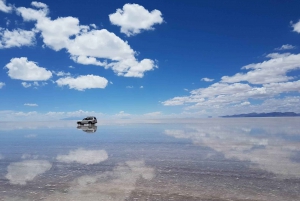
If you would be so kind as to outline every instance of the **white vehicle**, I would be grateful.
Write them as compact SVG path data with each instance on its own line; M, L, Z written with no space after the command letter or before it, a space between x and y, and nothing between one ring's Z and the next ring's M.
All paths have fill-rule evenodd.
M96 117L90 116L85 118L81 121L77 121L78 126L79 125L82 125L87 124L92 125L97 123L97 121Z

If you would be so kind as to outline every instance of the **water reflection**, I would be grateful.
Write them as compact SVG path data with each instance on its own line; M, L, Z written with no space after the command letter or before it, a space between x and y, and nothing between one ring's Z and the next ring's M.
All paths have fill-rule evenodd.
M243 161L251 161L251 168L257 168L265 170L284 177L300 177L300 163L292 159L296 152L300 152L300 133L299 124L289 124L289 122L275 122L278 120L270 119L265 119L261 121L255 119L252 121L235 120L229 121L221 121L216 124L196 124L186 125L184 129L167 129L163 132L167 135L182 139L190 139L195 144L201 146L207 146L218 152L222 153L227 159L237 159ZM279 123L276 125L273 123Z
M88 165L95 164L97 164L103 161L107 160L108 156L106 151L104 150L87 150L80 148L79 149L71 151L66 155L59 155L55 158L60 162L71 163L75 162Z
M95 133L97 130L97 126L93 125L81 125L77 126L77 129L81 129L83 131L87 133Z
M82 129L76 129L73 122L63 124L48 123L44 122L33 127L33 124L9 125L2 124L0 131L0 200L46 200L50 201L59 200L106 200L193 200L238 201L242 200L271 201L300 201L300 132L299 118L253 119L198 119L189 120L158 120L144 124L118 123L111 125L101 124L101 135L82 135ZM11 125L15 125L13 130Z
M52 164L45 160L24 160L24 161L12 163L7 167L7 173L5 177L8 179L11 184L16 184L25 185L27 182L32 180L37 176L49 170L52 166Z
M125 200L129 197L131 193L136 187L136 183L138 179L142 178L146 180L151 180L154 176L154 169L146 166L145 165L144 161L126 161L125 163L121 163L116 166L112 171L106 171L102 173L91 174L82 176L77 178L72 181L70 187L66 188L63 192L57 192L51 195L45 199L50 201L55 200L59 200L63 201L66 200L70 201L95 200L111 200L118 201Z

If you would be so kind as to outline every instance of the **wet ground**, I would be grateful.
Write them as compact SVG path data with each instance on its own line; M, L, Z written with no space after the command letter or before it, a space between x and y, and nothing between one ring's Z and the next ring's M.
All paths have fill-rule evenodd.
M269 201L300 201L300 118L236 118L230 119L158 120L134 122L127 120L121 120L117 122L100 122L96 127L90 126L78 127L74 121L52 122L22 122L18 123L8 122L0 122L0 200L63 200L85 200L167 200L240 201L244 200L252 201L256 200Z

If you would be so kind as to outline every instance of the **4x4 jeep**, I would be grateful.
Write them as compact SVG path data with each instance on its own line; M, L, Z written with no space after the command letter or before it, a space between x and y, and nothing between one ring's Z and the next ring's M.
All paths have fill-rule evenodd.
M90 116L85 118L81 121L77 121L78 126L79 125L90 124L91 125L92 124L96 124L97 122L97 121L96 117Z

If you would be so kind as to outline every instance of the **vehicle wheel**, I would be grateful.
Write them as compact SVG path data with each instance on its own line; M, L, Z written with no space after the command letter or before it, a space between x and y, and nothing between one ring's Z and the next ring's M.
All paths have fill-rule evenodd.
M89 125L92 125L92 122L88 122Z

